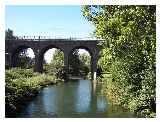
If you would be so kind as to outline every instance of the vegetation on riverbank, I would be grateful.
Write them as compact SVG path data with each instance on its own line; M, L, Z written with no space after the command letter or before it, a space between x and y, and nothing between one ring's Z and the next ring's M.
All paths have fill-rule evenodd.
M156 6L117 6L119 5L111 6L97 6L84 6L82 10L84 15L95 27L94 35L98 38L105 39L102 41L100 41L99 46L102 49L99 64L104 74L107 72L111 73L110 78L106 75L101 75L101 80L105 83L104 88L108 97L113 101L119 104L128 108L135 113L139 117L155 117L156 113Z
M32 69L28 69L12 68L13 69L6 70L6 75L5 84L6 82L5 89L5 93L6 99L5 97L6 109L6 115L12 116L12 114L21 110L24 103L29 100L38 93L40 92L40 89L48 85L55 84L61 81L63 81L55 77L47 74L34 73ZM15 116L14 114L13 116Z

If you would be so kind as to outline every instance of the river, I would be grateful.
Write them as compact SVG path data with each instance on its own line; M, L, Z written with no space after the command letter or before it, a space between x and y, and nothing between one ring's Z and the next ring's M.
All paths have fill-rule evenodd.
M26 106L18 116L19 117L25 117L27 118L34 117L38 118L42 117L46 118L55 117L65 117L69 118L76 117L85 117L96 118L100 117L105 118L111 117L110 118L124 117L126 118L133 117L133 114L124 109L121 108L123 107L113 105L108 103L106 98L101 92L101 84L96 84L98 85L94 88L93 89L92 84L90 80L75 80L77 81L73 81L62 84L49 86L42 89L42 91L30 102L26 105Z

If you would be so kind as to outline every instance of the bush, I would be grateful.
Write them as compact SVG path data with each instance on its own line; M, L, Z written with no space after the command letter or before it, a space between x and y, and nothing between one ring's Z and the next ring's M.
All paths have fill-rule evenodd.
M30 69L26 69L28 70L17 68L12 68L14 69L6 70L6 76L5 83L6 81L5 90L5 95L6 113L6 117L10 112L12 116L12 114L16 111L18 111L20 108L21 110L21 104L22 104L27 100L28 100L37 94L40 90L43 87L50 84L54 84L58 82L57 81L53 75L43 74L35 73Z

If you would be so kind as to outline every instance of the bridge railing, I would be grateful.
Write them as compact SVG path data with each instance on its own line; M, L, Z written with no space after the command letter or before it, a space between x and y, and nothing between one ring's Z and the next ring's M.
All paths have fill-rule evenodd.
M8 39L6 40L18 40L33 41L37 41L52 40L56 40L60 41L63 40L68 41L66 40L70 41L74 41L81 40L85 41L86 39L86 41L91 40L95 40L93 41L98 40L96 41L101 40L103 39L97 39L89 37L77 38L73 37L65 38L60 37L46 36L16 36L16 37Z

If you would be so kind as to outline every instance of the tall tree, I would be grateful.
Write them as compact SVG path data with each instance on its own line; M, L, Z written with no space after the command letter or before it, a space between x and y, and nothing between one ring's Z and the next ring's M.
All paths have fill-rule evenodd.
M94 33L96 37L104 39L104 41L101 41L99 45L102 47L102 53L100 61L101 67L105 73L108 69L112 75L112 82L117 82L123 91L124 91L120 97L119 95L119 101L121 101L121 104L125 105L139 115L146 117L153 117L155 114L155 101L156 97L155 95L156 73L156 60L155 56L156 52L156 6L119 6L115 5L109 6L97 6L83 6L82 11L87 20L91 22L95 27Z
M79 73L80 69L80 65L79 54L78 55L79 50L77 49L75 50L74 51L70 53L69 58L69 65L70 73L74 75L80 75L80 71Z
M63 75L65 74L64 67L64 56L63 52L59 49L56 49L54 53L53 54L52 58L51 63L47 64L45 64L45 70L47 74L48 72L48 74L56 76L58 78L62 78L63 80L64 76Z
M85 54L80 54L78 49L77 49L72 52L71 53L69 56L69 61L70 73L73 75L80 76L84 76L88 75L88 74L90 71L90 60L91 60L89 56Z
M13 30L9 29L8 28L5 32L5 40L8 41L10 39L15 39L17 37L13 35Z

